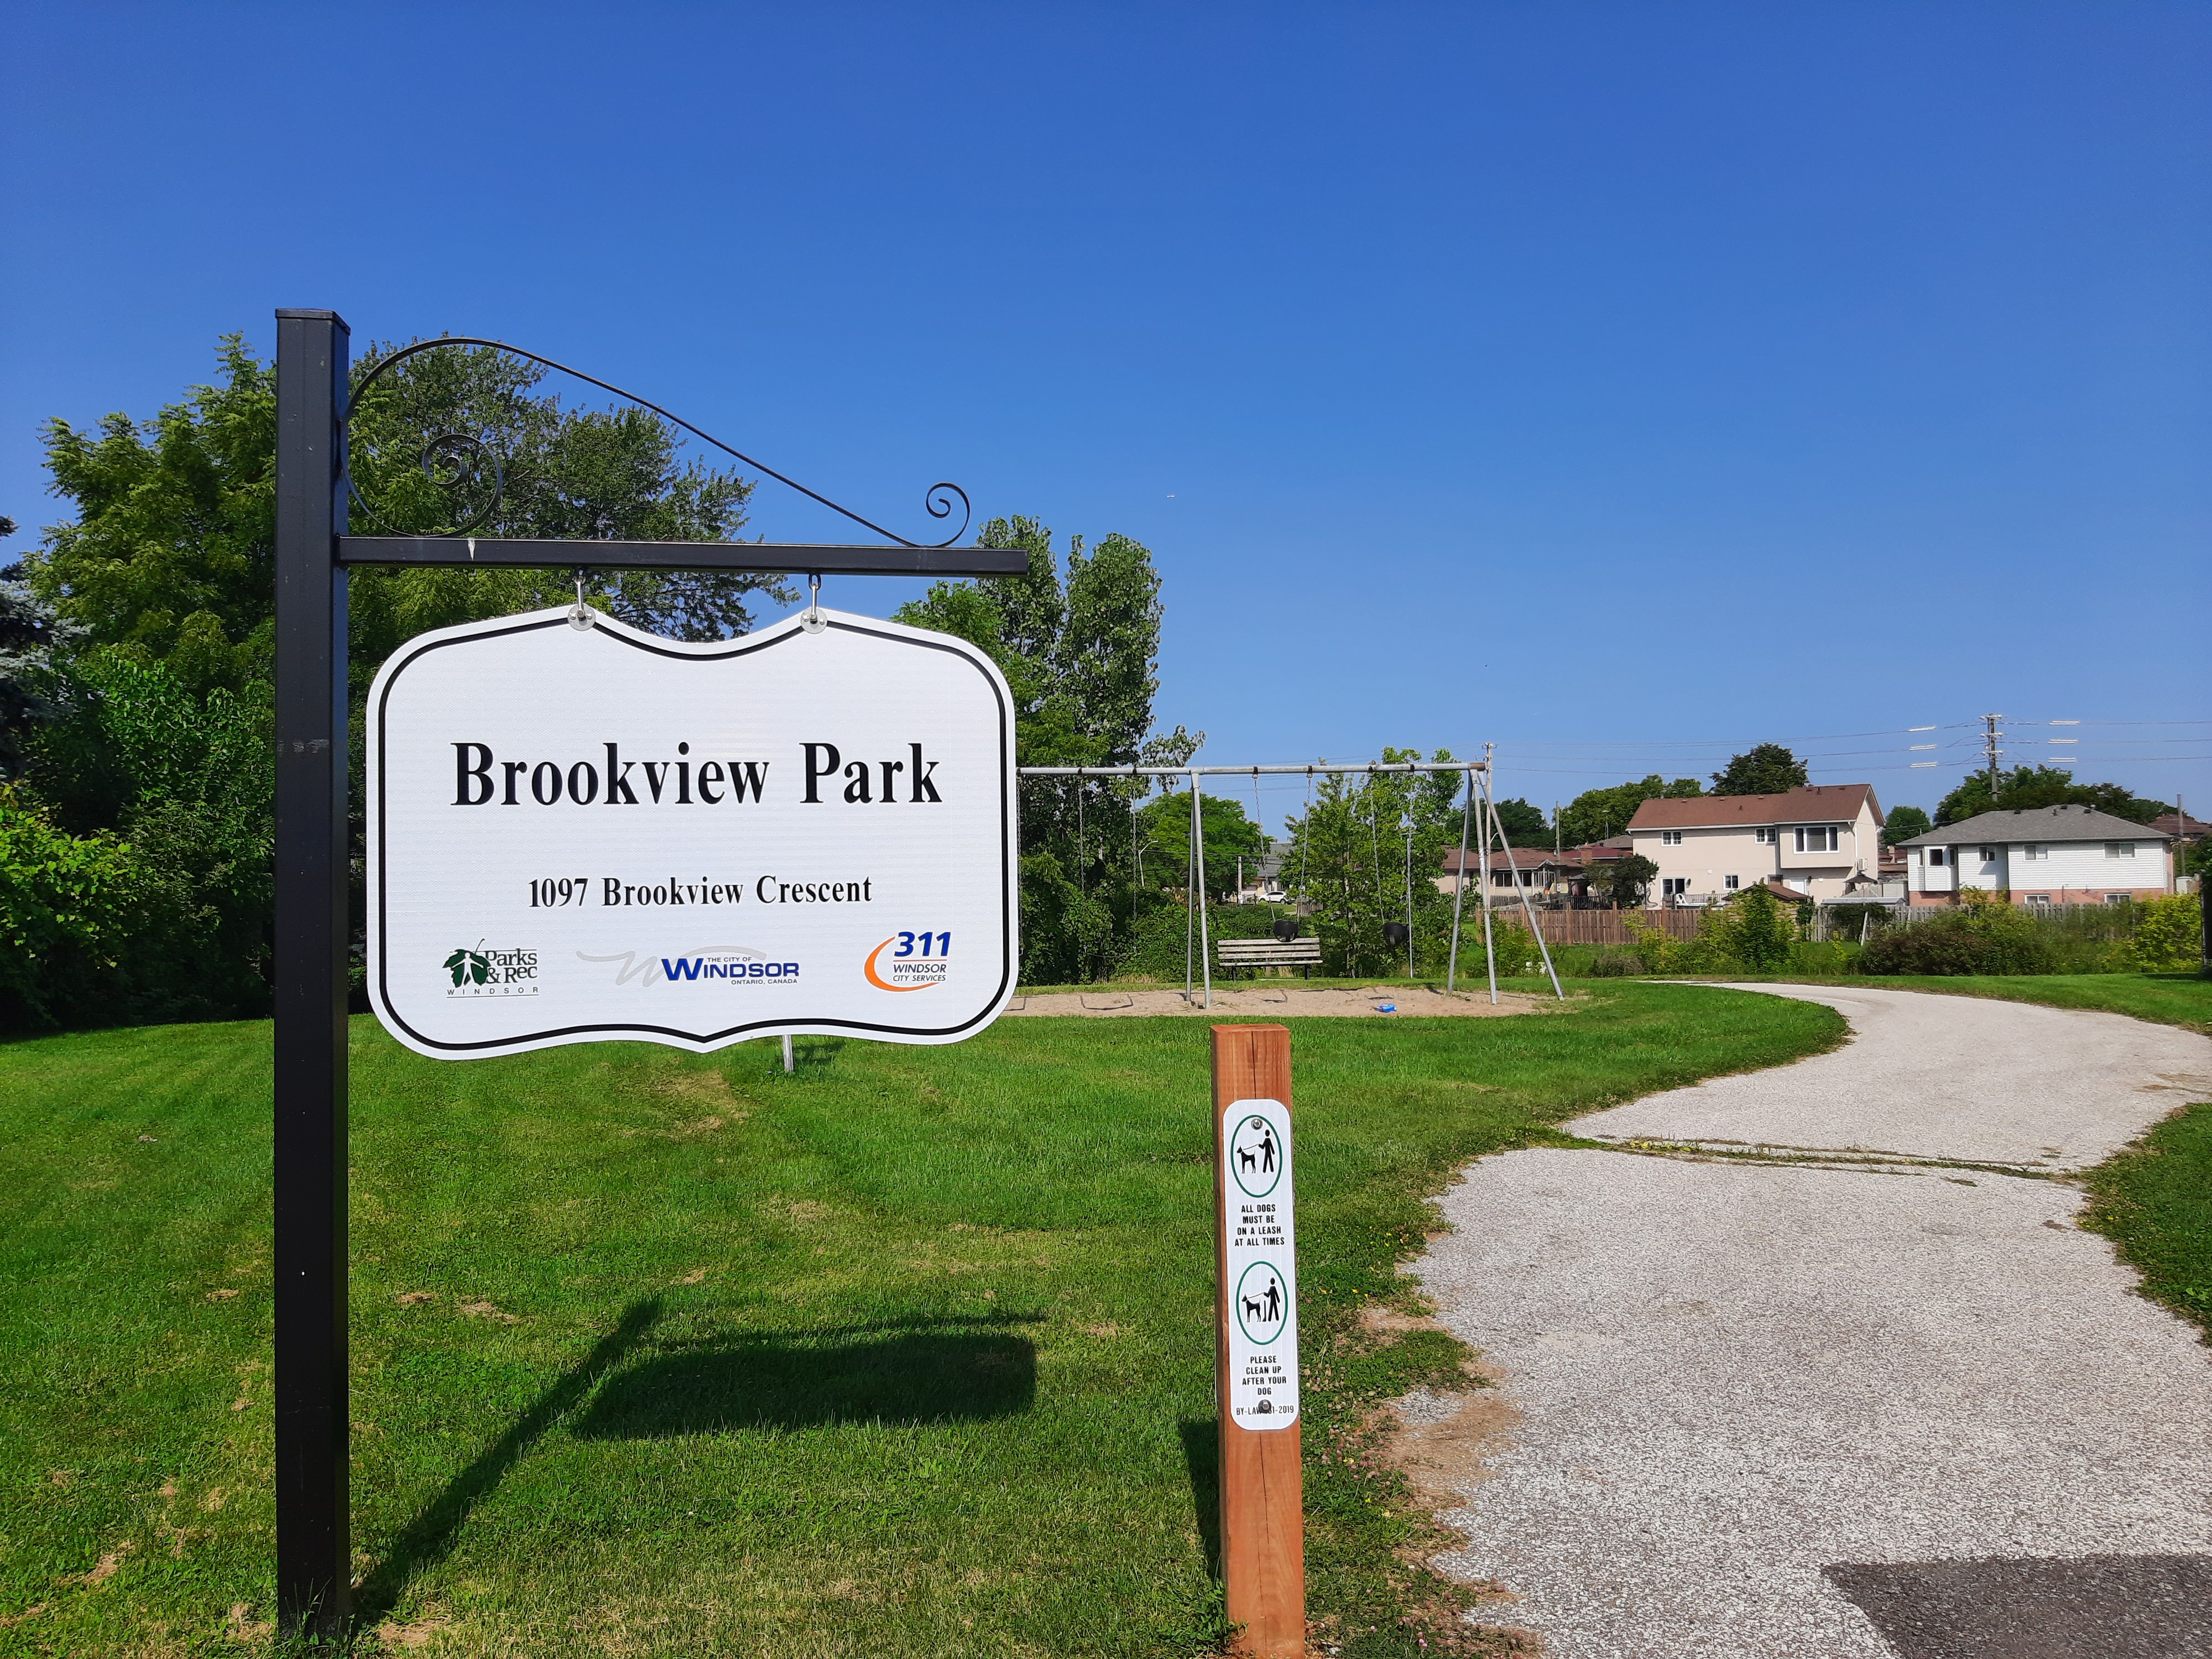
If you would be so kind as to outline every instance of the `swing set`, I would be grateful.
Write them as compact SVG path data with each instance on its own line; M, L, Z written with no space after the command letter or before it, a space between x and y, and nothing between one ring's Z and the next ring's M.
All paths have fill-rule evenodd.
M1212 1008L1212 943L1208 936L1202 816L1204 776L1249 776L1257 814L1261 775L1304 775L1307 785L1307 817L1311 819L1314 776L1463 774L1465 778L1459 869L1455 885L1446 992L1455 992L1471 830L1480 823L1478 858L1482 926L1491 1003L1499 1002L1492 909L1491 859L1493 845L1502 854L1556 996L1564 1002L1564 991L1492 800L1491 744L1482 761L1375 763L1348 766L1326 764L1144 767L1035 766L1018 768L1020 777L1068 777L1078 780L1079 870L1083 863L1083 799L1088 780L1164 781L1186 780L1190 799L1190 848L1186 866L1186 1002L1195 1000L1202 986L1205 1007ZM1385 920L1381 927L1387 945L1407 948L1408 977L1413 976L1411 819L1404 823L1407 842L1405 921ZM1386 907L1381 884L1378 823L1371 805L1369 817L1377 914ZM1309 837L1301 838L1300 896L1307 890ZM1137 884L1142 885L1142 845L1133 830L1133 860ZM1278 939L1295 939L1296 922L1282 917L1274 925Z

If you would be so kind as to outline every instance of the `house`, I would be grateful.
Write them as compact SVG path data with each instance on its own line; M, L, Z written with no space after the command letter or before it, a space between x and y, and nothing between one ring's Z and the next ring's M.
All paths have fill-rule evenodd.
M1532 900L1557 902L1571 896L1586 898L1588 878L1596 867L1627 854L1632 850L1627 836L1622 836L1608 841L1555 852L1536 848L1514 848L1510 865L1504 853L1493 849L1490 854L1492 902L1516 899L1515 873ZM1457 891L1461 878L1461 852L1457 847L1447 848L1443 857L1443 873L1434 880L1438 890L1449 894ZM1479 875L1481 858L1478 848L1468 848L1464 868L1471 886Z
M2168 833L2083 805L2063 805L2039 808L1993 811L1901 842L1910 856L1910 896L1915 904L1955 903L1961 888L2008 894L2014 902L2027 904L2124 903L2172 891Z
M1236 862L1236 888L1231 902L1279 904L1286 901L1282 878L1284 854L1276 851L1259 855L1238 854Z
M1757 882L1776 884L1795 896L1824 902L1844 896L1846 883L1860 873L1880 875L1881 813L1870 785L1802 786L1780 793L1646 799L1628 825L1634 852L1651 860L1660 871L1652 896L1662 903L1710 904Z
M2192 844L2203 839L2208 830L2212 830L2212 825L2185 813L2178 807L2175 811L2160 814L2151 820L2151 827L2185 844Z

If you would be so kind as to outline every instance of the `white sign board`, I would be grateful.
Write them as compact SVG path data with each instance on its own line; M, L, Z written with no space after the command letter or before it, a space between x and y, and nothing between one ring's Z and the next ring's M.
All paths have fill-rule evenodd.
M397 1040L423 1055L462 1060L608 1038L650 1041L702 1053L763 1035L831 1034L911 1043L953 1042L981 1030L1005 1006L1016 981L1018 891L1013 713L1006 682L985 653L957 637L828 611L817 631L794 617L753 635L703 645L671 641L601 617L582 628L564 608L450 628L411 640L378 673L367 705L368 988L374 1012Z
M1223 1217L1227 1307L1227 1409L1232 1420L1249 1431L1285 1428L1297 1421L1299 1407L1293 1187L1290 1113L1274 1100L1245 1100L1230 1106L1222 1116L1221 1146L1224 1167Z

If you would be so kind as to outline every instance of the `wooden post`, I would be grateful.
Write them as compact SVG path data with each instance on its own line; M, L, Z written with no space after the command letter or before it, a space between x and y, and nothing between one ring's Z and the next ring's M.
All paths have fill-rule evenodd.
M1255 1161L1255 1169L1279 1156L1281 1199L1290 1199L1293 1180L1287 1133L1291 1092L1289 1030L1280 1024L1211 1027L1213 1125L1216 1152L1217 1391L1220 1423L1220 1544L1227 1614L1240 1628L1234 1650L1257 1659L1302 1659L1306 1651L1301 1470L1297 1391L1294 1262L1284 1286L1291 1305L1281 1316L1289 1357L1288 1424L1256 1431L1237 1420L1237 1379L1231 1374L1232 1270L1241 1278L1255 1267L1231 1265L1232 1231L1253 1207L1240 1188L1231 1202L1232 1161L1238 1124L1224 1121L1225 1112L1240 1103L1279 1103L1285 1136L1279 1153L1268 1148ZM1292 1218L1288 1201L1269 1208L1291 1241ZM1243 1254L1263 1276L1270 1270L1255 1249Z

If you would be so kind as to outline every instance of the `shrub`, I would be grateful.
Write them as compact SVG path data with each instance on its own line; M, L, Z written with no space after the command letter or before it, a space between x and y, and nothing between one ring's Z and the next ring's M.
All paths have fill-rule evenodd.
M1762 884L1746 890L1724 903L1707 908L1699 917L1698 935L1690 940L1677 940L1635 912L1623 913L1623 922L1647 971L1656 973L1773 972L1789 969L1799 937L1799 922L1793 912L1780 904Z
M1772 972L1787 967L1800 932L1797 924L1762 884L1745 890L1727 903L1707 912L1700 920L1700 939L1724 964L1755 972Z
M145 882L127 844L106 833L77 838L63 832L15 789L0 790L0 1028L47 1027L114 1018L132 1001L137 937L149 907Z
M2132 936L2112 949L2112 963L2121 971L2153 972L2187 971L2199 968L2203 959L2203 919L2200 900L2192 894L2153 899L2142 904Z
M1858 969L1866 974L1939 975L2038 974L2051 970L2051 949L2035 918L2000 896L1969 890L1962 894L1959 908L1917 925L1890 930L1871 939L1858 957Z

